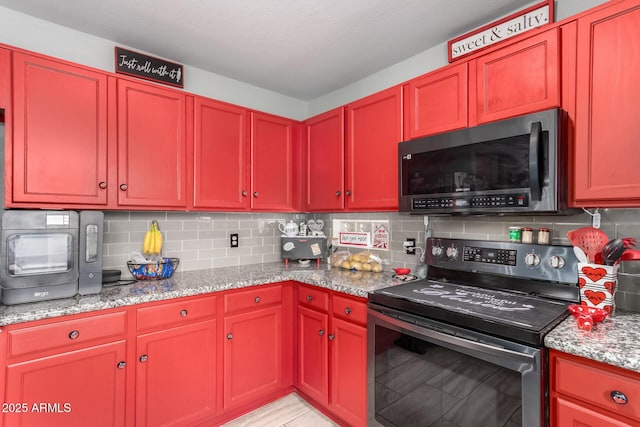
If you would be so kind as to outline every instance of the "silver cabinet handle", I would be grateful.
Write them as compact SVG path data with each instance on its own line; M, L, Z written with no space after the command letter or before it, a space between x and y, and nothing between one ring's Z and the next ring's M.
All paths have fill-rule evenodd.
M345 195L348 196L352 195L351 194L351 192L352 191L349 190L345 191Z
M347 307L345 309L345 313L346 315L350 315L351 311L352 311L351 308Z
M261 298L258 296L256 296L255 299L255 303L259 303L261 302Z
M325 334L325 331L323 330L319 330L318 333L321 337L322 336Z
M247 196L247 191L245 190L244 189L241 193L242 196L245 197Z
M331 334L328 336L329 340L333 341L335 339L335 335L333 334Z
M124 183L120 185L120 189L123 191L126 191L128 188L127 184L124 184Z
M106 189L107 187L107 183L103 181L101 182L99 182L98 187L101 189Z
M124 369L126 366L126 362L124 361L119 361L117 365L117 369Z
M257 191L256 190L253 194L253 196L257 198L259 196L259 192Z
M233 336L232 333L228 333L227 335L227 339L230 340L234 337Z
M74 330L70 332L68 336L70 338L68 339L74 340L78 338L79 338L80 333L78 332L80 331Z
M340 191L336 191L335 195L336 193L336 196L340 196L341 194L341 192Z
M613 402L620 405L624 405L628 403L628 398L623 392L615 390L610 392L610 397Z
M182 309L180 312L180 316L183 317L187 317L188 313L189 312L185 309Z
M310 302L314 299L313 298L311 295L308 295L306 298L307 301Z
M139 357L139 361L142 363L144 363L148 361L148 355L144 354L146 355L142 355Z

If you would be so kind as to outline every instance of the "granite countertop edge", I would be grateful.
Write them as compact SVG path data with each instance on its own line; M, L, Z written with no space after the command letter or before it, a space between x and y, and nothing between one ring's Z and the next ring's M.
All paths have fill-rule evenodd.
M544 343L546 347L556 350L640 373L640 313L616 312L601 323L595 325L591 331L582 330L578 328L576 319L570 316L552 330L545 336Z
M77 295L71 298L12 305L0 305L0 327L32 321L88 312L129 306L151 302L212 293L229 290L293 280L310 285L324 288L357 297L366 298L370 291L398 284L403 282L392 277L392 272L373 273L369 272L356 272L327 268L326 264L306 266L291 263L288 268L282 263L271 263L217 268L180 272L176 272L172 278L159 280L135 281L117 286L105 285L100 293L95 295Z

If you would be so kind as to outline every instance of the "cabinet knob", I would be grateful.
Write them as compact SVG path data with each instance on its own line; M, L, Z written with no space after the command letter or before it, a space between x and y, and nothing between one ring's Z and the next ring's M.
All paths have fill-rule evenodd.
M70 338L68 339L74 340L78 338L80 334L79 335L79 331L75 330L71 331L68 336Z
M262 299L258 296L256 296L255 299L255 303L259 303L261 300Z
M347 307L346 306L345 311L344 309L346 315L349 315L351 312L352 311L351 308Z
M247 191L245 190L244 189L241 193L242 196L245 197L247 196Z
M313 299L312 295L307 295L306 300L308 301L306 302L311 302Z
M101 189L106 189L107 187L107 183L103 181L101 182L99 182L98 187Z
M257 198L259 196L259 192L255 191L253 194L253 196Z
M335 195L336 193L336 197L337 195L338 197L342 194L341 193L340 191L336 191Z
M124 184L124 183L120 185L120 189L123 191L126 191L128 188L127 184Z
M318 333L321 337L322 336L325 334L325 331L323 330L319 330Z
M126 363L125 361L121 361L117 363L117 369L124 369L126 367Z
M328 337L330 341L333 341L335 339L335 335L334 334L330 334Z
M351 191L350 190L346 190L345 193L346 196L350 196L351 195Z
M180 316L183 317L187 317L188 313L189 312L185 309L182 309L180 312Z
M227 335L227 339L230 340L234 337L233 336L232 333L228 333Z
M610 397L614 403L621 405L624 405L628 403L628 398L623 392L615 390L610 392Z
M148 355L144 354L146 355L141 355L139 359L140 362L143 363L147 362L148 358Z

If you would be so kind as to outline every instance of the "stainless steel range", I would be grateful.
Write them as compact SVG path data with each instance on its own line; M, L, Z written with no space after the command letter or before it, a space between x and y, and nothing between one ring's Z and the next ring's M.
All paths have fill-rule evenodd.
M428 279L406 283L370 293L368 306L369 362L369 425L402 426L527 426L548 425L547 352L543 345L544 335L569 315L566 306L579 301L577 282L577 261L571 247L503 242L431 238L427 240Z

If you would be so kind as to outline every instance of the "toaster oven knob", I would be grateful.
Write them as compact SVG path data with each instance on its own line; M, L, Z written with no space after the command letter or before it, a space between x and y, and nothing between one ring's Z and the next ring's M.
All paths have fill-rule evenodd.
M549 259L549 263L552 268L554 268L559 269L564 267L565 263L564 259L562 257L558 256L553 256Z
M447 248L446 253L447 257L451 259L453 259L457 258L458 254L458 249L452 246L452 247Z
M440 257L441 256L443 251L442 247L438 246L433 246L432 249L432 255L436 257Z
M540 264L540 258L537 254L531 253L526 255L524 260L526 265L529 266L536 266Z

